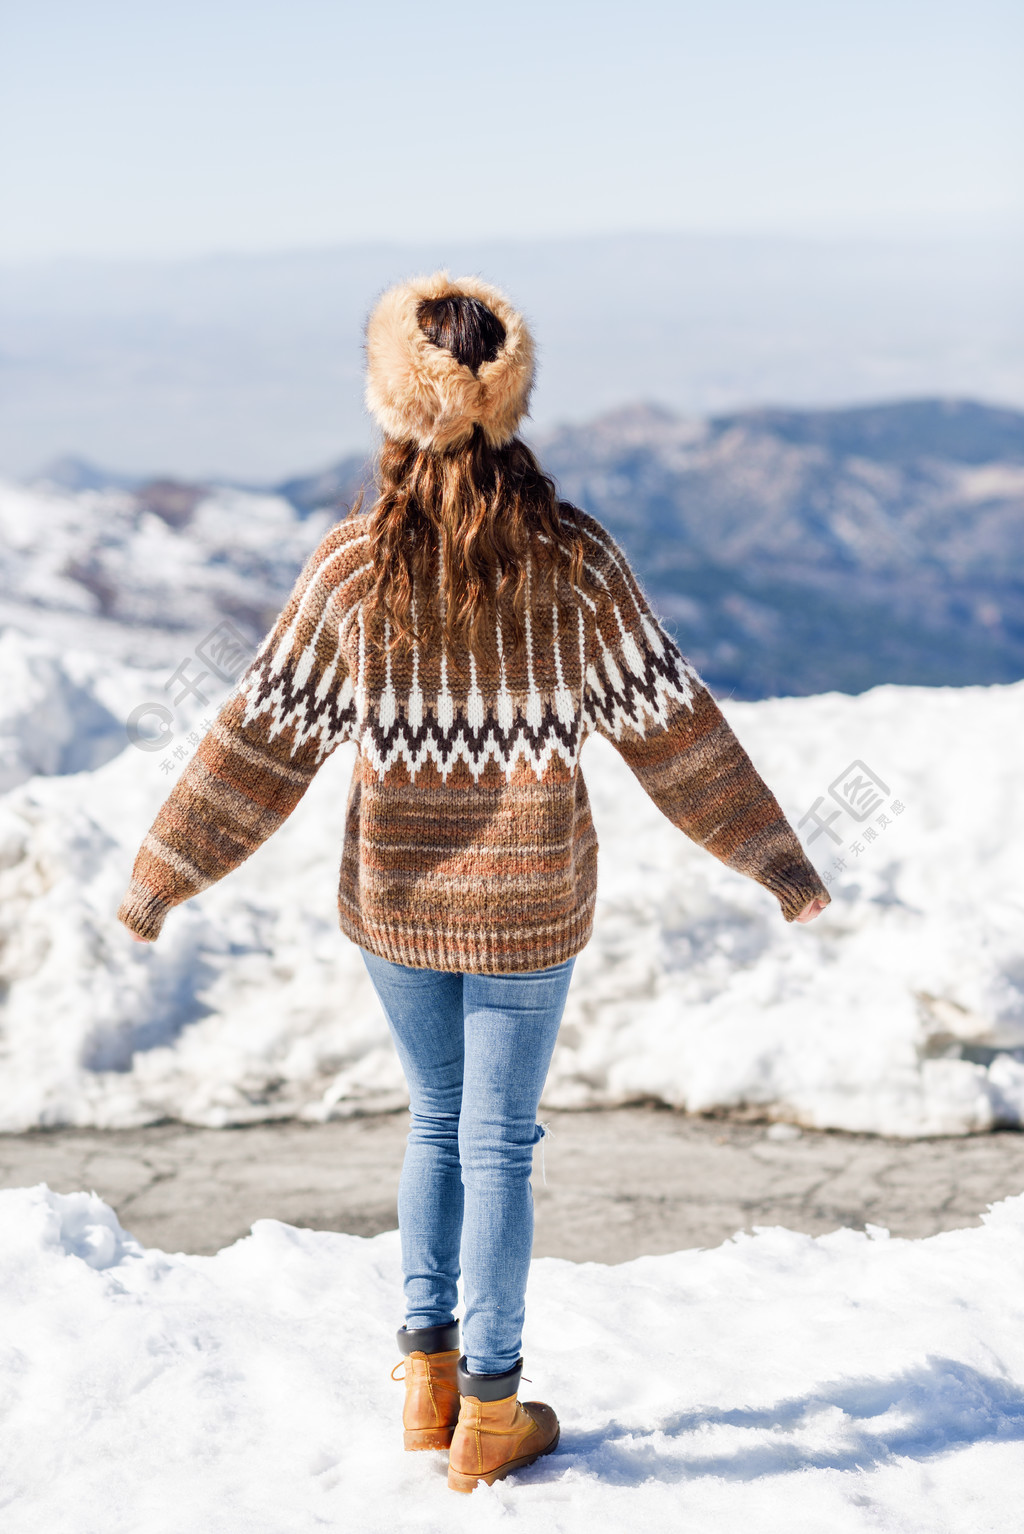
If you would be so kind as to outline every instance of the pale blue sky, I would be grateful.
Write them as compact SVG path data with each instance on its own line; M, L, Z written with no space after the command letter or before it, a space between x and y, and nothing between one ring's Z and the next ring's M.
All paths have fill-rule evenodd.
M1020 225L1024 176L1024 9L1017 0L680 0L526 0L513 6L396 0L161 0L5 0L0 15L0 260L72 255L173 256L219 251L263 251L373 240L536 237L625 230L701 230L892 233Z

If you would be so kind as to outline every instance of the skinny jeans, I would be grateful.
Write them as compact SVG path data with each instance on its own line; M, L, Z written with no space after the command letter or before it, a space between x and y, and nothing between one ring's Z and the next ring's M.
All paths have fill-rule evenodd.
M574 959L544 970L498 975L450 973L398 965L361 950L372 983L384 1011L409 1088L411 1124L399 1187L398 1206L407 1326L411 1329L452 1323L461 1268L464 1292L462 1347L471 1374L497 1374L511 1369L520 1359L526 1288L533 1241L533 1203L530 1182L534 1146L544 1135L536 1116L569 988Z

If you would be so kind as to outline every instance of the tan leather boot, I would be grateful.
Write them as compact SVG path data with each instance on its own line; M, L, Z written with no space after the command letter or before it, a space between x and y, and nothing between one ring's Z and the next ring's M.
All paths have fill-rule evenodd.
M456 1373L459 1358L458 1322L446 1327L411 1329L402 1328L398 1334L398 1345L403 1354L405 1391L403 1414L404 1446L406 1450L448 1450L461 1408Z
M522 1362L503 1376L472 1376L465 1369L465 1361L460 1359L458 1373L462 1406L449 1453L448 1488L465 1493L471 1492L481 1481L490 1484L550 1453L557 1447L560 1431L558 1419L552 1408L544 1403L517 1401ZM507 1390L511 1382L511 1393L492 1398L497 1390Z

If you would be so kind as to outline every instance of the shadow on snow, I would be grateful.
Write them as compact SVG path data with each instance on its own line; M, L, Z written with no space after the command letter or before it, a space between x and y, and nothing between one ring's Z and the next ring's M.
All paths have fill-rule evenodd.
M1024 1388L954 1360L932 1357L923 1365L886 1380L874 1378L843 1380L810 1394L758 1409L698 1410L677 1414L650 1430L615 1422L589 1432L563 1432L558 1452L526 1473L533 1480L555 1479L571 1466L602 1481L627 1486L651 1480L674 1482L708 1475L738 1481L815 1469L868 1470L903 1458L922 1460L979 1443L1024 1440Z

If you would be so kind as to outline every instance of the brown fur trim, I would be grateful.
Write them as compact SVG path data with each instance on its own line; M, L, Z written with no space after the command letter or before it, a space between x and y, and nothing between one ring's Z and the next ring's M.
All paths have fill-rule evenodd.
M368 321L366 335L367 373L366 404L386 435L441 452L464 444L478 424L492 447L509 442L526 412L534 374L534 345L524 320L499 290L472 276L452 280L446 272L442 271L392 287L379 300ZM431 343L418 324L417 309L423 299L461 295L479 299L503 322L507 335L494 361L482 363L476 375L446 350Z

